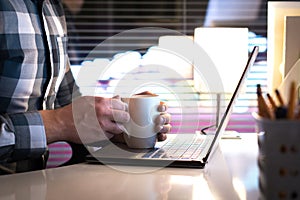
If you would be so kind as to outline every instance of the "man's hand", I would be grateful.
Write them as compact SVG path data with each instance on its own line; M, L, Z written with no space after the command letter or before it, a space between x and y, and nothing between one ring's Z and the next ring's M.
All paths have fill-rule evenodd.
M167 112L167 105L163 102L162 101L158 107L159 112L163 113L157 118L156 122L158 131L158 136L157 134L158 141L163 141L167 138L166 134L170 132L171 128L170 121L171 123L171 115L169 113L165 113Z
M166 114L167 109L167 105L163 102L160 102L160 104L158 107L158 111L162 113L157 117L155 121L156 125L157 135L157 139L158 141L162 141L166 140L167 136L166 134L170 132L171 128L170 122L171 120L171 115L167 113ZM115 134L113 138L110 140L113 142L121 143L125 143L123 136L123 134Z
M161 114L156 120L156 129L158 133L157 135L158 141L163 141L167 138L166 134L170 132L171 128L170 121L171 123L171 116L167 111L168 108L166 103L164 102L160 102L160 104L158 107L158 111L162 113ZM153 95L157 96L157 95L149 91L145 91L137 94L135 95Z
M40 111L44 123L47 139L47 143L50 143L58 141L67 141L75 143L83 143L87 144L109 139L114 138L114 141L120 141L123 136L122 134L124 129L123 124L129 121L130 117L128 112L126 110L126 104L121 101L119 97L109 98L87 96L83 97L80 97L71 104L61 108L53 110L46 110ZM158 141L162 141L166 139L166 134L170 132L171 127L170 122L171 118L170 114L166 113L167 109L167 105L165 103L161 102L158 109L161 115L157 117L156 122L157 135Z
M115 135L121 134L123 131L121 128L123 123L128 122L130 118L129 114L126 110L126 104L115 98L107 98L99 97L85 96L77 99L71 104L55 110L48 110L40 111L44 123L48 144L57 141L67 141L75 143L91 143L111 138Z

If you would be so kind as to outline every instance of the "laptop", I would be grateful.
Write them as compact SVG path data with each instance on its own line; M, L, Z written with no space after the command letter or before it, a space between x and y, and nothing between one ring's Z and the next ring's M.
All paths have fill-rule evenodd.
M200 130L195 133L169 134L166 140L162 142L157 142L154 148L150 149L130 149L124 144L116 144L109 141L106 141L102 143L100 148L88 155L85 160L89 163L96 163L108 165L120 165L143 166L170 167L199 168L204 168L218 145L219 140L224 132L230 118L234 104L242 88L243 83L251 66L254 64L258 53L258 46L255 46L252 51L239 81L224 111L223 115L220 119L218 125L214 128L213 133L209 128Z

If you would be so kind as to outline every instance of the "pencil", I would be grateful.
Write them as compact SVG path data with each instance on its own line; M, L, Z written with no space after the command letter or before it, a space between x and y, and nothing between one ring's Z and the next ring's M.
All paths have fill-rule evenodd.
M284 106L276 106L276 103L275 102L269 93L267 93L267 97L270 103L272 110L273 115L275 115L274 117L277 119L282 119L286 118L287 114L287 108Z
M287 116L288 119L293 119L295 118L294 114L296 105L296 82L294 81L292 81L290 86L289 97L288 107Z
M280 104L280 106L284 107L284 105L285 107L284 102L278 89L276 89L275 92L277 98Z
M257 96L258 110L258 114L262 117L270 119L273 119L274 118L271 111L270 110L264 99L262 95L261 87L260 84L257 84Z
M275 110L277 107L275 102L269 93L267 93L267 97L271 105L273 110Z

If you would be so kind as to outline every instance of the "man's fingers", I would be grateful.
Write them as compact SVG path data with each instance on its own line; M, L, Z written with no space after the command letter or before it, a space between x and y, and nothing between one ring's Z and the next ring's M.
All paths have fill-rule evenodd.
M116 98L112 98L110 102L110 105L111 109L122 110L128 110L128 105L120 100L121 99Z
M159 115L156 119L156 124L161 125L169 124L171 121L171 115L167 113L166 113Z
M105 124L105 132L107 132L114 135L115 134L120 134L124 132L124 129L122 125L109 120L109 122L108 120Z
M110 120L114 122L121 123L125 123L129 121L130 120L130 116L129 113L123 110L112 110L112 112Z
M163 133L158 133L157 136L157 140L159 141L163 141L167 139L167 135Z
M168 124L161 126L157 125L155 129L156 129L156 132L163 133L169 133L172 127L170 124Z
M161 112L166 112L168 108L166 103L164 102L160 102L160 105L158 107L158 111Z

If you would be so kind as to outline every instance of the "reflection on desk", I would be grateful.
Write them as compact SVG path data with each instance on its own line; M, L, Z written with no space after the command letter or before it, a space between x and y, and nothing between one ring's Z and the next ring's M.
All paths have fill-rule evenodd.
M101 165L81 164L58 168L10 175L0 176L0 199L10 199L23 200L36 199L40 200L47 199L132 199L232 199L258 199L258 171L256 163L257 149L256 134L243 134L241 140L227 139L221 141L210 162L204 169L169 168L165 168L153 171L151 167L140 167L116 166L113 168ZM136 173L127 173L124 171L136 171ZM141 171L149 171L146 173L141 173Z

